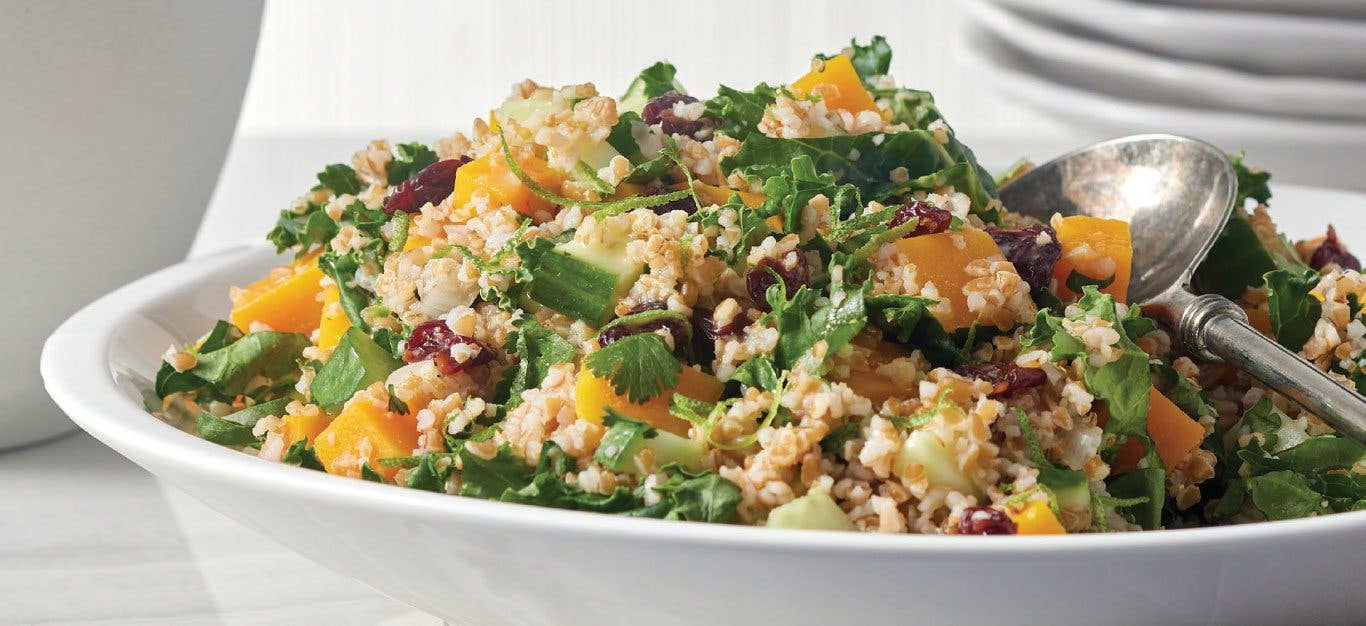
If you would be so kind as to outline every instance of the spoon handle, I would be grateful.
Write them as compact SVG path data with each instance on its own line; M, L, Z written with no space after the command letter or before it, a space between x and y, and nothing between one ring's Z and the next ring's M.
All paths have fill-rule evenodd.
M1366 443L1366 399L1336 381L1307 361L1249 326L1243 310L1225 298L1215 295L1203 295L1193 298L1180 320L1180 336L1187 346L1203 356L1221 359L1246 372L1273 389L1300 404L1339 432L1360 442Z

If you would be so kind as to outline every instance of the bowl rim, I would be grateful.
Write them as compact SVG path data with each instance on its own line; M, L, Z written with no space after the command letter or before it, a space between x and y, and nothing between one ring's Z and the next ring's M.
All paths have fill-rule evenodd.
M274 254L267 245L248 245L229 249L167 267L115 290L73 314L45 341L40 368L48 393L79 426L115 450L141 464L168 467L213 480L249 484L251 489L311 500L326 499L391 517L411 516L439 523L495 524L525 532L554 532L578 536L761 550L795 550L814 553L834 552L886 557L925 556L990 557L1028 553L1092 555L1146 548L1226 549L1245 542L1272 541L1337 532L1366 532L1366 511L1233 526L1057 536L973 537L789 530L722 524L692 523L633 518L453 496L366 482L266 461L199 439L152 416L116 386L110 353L115 335L132 318L155 318L156 303L180 293L227 287L205 284L205 277Z

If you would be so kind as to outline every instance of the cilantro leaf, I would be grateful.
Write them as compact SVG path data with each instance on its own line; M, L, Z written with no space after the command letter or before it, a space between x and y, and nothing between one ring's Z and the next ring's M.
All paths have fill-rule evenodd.
M641 333L623 338L589 355L585 360L585 364L595 375L609 379L616 394L625 395L634 403L642 403L677 385L682 366L669 349L663 338L653 333Z
M1300 350L1313 333L1322 311L1321 302L1310 293L1320 280L1319 273L1311 269L1299 275L1292 275L1288 270L1279 269L1265 274L1264 279L1267 287L1271 327L1278 343L1293 351Z

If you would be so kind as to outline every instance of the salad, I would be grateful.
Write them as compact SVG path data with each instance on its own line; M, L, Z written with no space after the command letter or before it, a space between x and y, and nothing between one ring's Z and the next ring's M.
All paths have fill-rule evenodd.
M631 516L792 528L947 534L1044 534L1144 530L1296 518L1366 508L1364 447L1234 369L1179 353L1167 332L1126 302L1132 255L1128 223L1082 216L1037 221L1009 212L996 191L1030 167L1026 161L993 178L948 124L929 93L897 86L888 73L893 52L882 37L813 59L809 72L785 84L720 89L708 98L688 94L675 67L660 61L642 71L618 99L600 94L592 83L550 88L526 80L472 129L429 144L374 142L317 174L317 183L282 213L267 238L292 259L251 285L232 289L229 315L195 343L170 347L155 381L156 415L205 439L271 461L363 480L452 495ZM1331 225L1323 237L1291 244L1271 222L1269 176L1234 156L1240 205L1196 279L1196 289L1234 298L1257 328L1356 390L1366 392L1366 277Z

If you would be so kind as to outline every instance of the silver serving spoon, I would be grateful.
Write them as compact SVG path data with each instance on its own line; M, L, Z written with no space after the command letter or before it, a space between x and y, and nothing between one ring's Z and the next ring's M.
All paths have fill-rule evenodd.
M1237 177L1222 151L1202 141L1177 136L1153 134L1126 137L1091 145L1052 160L1000 188L1000 198L1009 210L1046 221L1056 212L1065 216L1079 214L1129 221L1134 251L1129 297L1149 315L1175 329L1175 339L1190 352L1208 359L1226 361L1295 401L1345 435L1366 444L1366 399L1340 384L1303 359L1251 328L1242 309L1224 297L1210 294L1196 296L1188 290L1193 273L1213 245L1234 207Z

